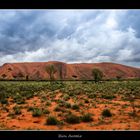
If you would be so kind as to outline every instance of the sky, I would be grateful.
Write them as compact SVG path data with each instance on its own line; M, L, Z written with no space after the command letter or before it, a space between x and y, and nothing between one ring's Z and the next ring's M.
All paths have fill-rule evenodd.
M140 67L140 10L0 10L0 65L3 65L4 63L25 62L39 62L56 61L60 61L68 63L88 63L109 62L118 63L136 67Z

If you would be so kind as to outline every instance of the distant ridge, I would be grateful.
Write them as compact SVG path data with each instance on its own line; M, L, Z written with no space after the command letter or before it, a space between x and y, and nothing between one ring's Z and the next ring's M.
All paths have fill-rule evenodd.
M47 67L46 66L51 64L55 66L57 70L57 71L54 76L55 76L55 79L58 80L60 79L59 70L59 66L61 66L62 70L62 76L63 80L70 80L74 79L81 80L89 80L93 79L92 76L92 70L93 68L97 68L101 70L102 71L104 75L104 79L117 78L115 77L120 76L123 78L127 78L125 79L132 78L140 78L140 68L135 68L133 67L120 64L106 62L98 63L79 63L69 64L57 61L50 61L48 62L34 62L14 63L6 63L0 67L0 79L6 79L10 80L15 79L24 80L28 75L29 80L44 80L49 79L49 76L45 69Z

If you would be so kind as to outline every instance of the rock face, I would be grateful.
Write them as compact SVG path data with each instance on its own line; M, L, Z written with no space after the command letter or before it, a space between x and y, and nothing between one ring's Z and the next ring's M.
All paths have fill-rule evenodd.
M104 75L104 79L116 78L118 76L124 78L140 78L140 68L136 68L119 64L111 63L84 63L68 64L61 62L54 61L50 61L48 62L43 62L23 63L7 63L0 67L0 79L9 79L25 80L45 80L49 79L49 76L47 72L46 71L46 66L51 65L49 64L54 65L54 66L57 70L57 71L54 75L55 79L60 80L58 79L69 80L75 79L82 80L89 80L93 79L92 74L92 70L93 68L97 68L101 70L102 71Z

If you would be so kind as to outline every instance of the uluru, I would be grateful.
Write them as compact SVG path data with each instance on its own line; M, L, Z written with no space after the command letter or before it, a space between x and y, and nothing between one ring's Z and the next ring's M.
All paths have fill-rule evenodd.
M92 74L92 70L93 68L97 68L101 71L103 72L104 78L105 79L115 78L118 76L120 76L125 79L140 78L140 68L137 68L124 65L120 64L104 62L100 63L77 63L69 64L61 62L55 61L50 61L46 62L34 62L14 63L7 63L3 64L0 68L0 79L15 80L25 80L28 75L30 81L31 80L49 80L49 76L47 72L46 71L46 67L49 65L54 65L57 71L56 72L54 75L55 79L58 80L60 79L59 73L59 69L61 66L62 72L62 80L75 80L73 79L82 80L91 80L93 79Z

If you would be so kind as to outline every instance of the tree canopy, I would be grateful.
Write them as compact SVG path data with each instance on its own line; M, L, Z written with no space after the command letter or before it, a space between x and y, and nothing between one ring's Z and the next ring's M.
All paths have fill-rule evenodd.
M57 71L55 67L53 66L55 65L48 65L47 67L46 65L46 70L49 75L50 79L50 80L54 80L54 75Z
M95 68L92 70L93 79L94 77L95 82L98 82L102 80L103 76L102 70L101 72L99 69Z

